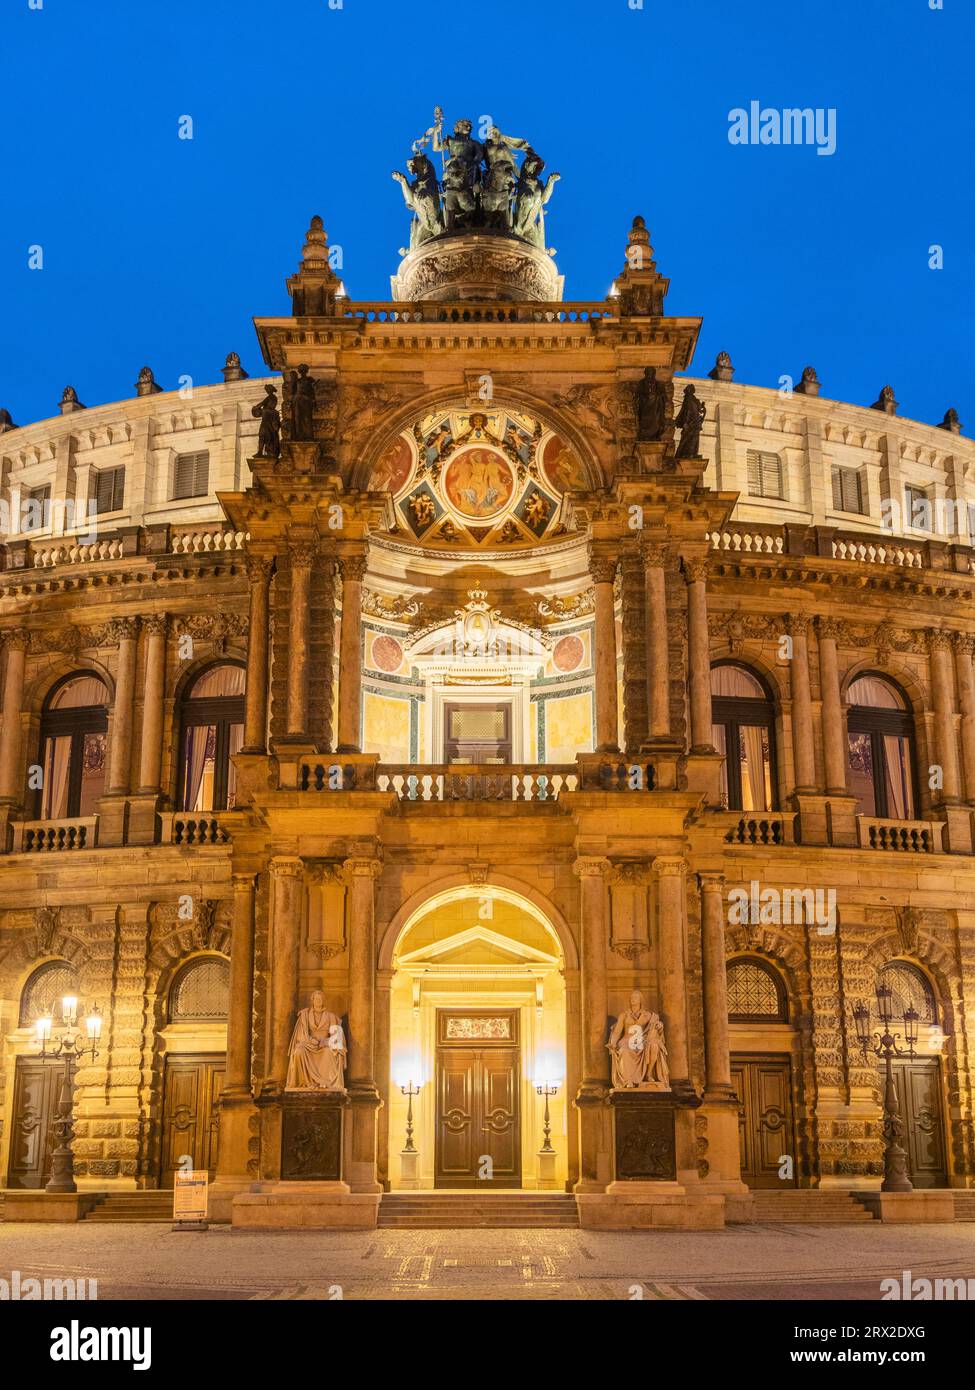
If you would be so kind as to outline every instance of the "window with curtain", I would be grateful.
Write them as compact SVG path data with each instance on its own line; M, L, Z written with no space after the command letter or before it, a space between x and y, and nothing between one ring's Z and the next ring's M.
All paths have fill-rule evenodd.
M224 663L207 669L198 676L181 702L180 719L181 728L178 803L182 811L201 812L234 808L235 802L235 770L231 759L243 743L245 672L239 664Z
M722 802L726 809L759 812L770 811L774 804L774 706L764 685L754 673L735 663L720 663L711 668L712 708L712 741L724 758L721 780Z
M916 814L916 793L913 746L913 722L905 697L886 677L867 672L852 682L847 693L850 788L858 801L858 811L864 815L894 819L913 819Z
M39 794L38 813L43 820L90 816L96 812L98 800L105 790L108 715L108 692L102 680L95 673L85 672L72 675L61 681L49 694L41 718L40 757L42 784Z

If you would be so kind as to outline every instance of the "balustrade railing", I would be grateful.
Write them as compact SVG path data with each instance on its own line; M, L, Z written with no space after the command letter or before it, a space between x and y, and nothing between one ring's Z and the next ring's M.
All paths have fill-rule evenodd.
M193 847L225 844L231 839L225 826L221 825L218 815L204 812L196 813L165 813L160 816L162 842L180 846Z
M172 528L169 537L170 552L176 554L191 554L243 550L248 537L247 533L224 528L218 525L187 528Z
M618 311L605 301L575 302L570 305L560 302L531 302L499 304L491 301L452 304L432 301L423 301L411 304L394 301L348 303L340 312L343 318L370 323L438 324L451 323L587 323L618 320Z
M12 852L37 853L79 850L96 847L98 816L30 821L12 824L13 839Z
M655 783L653 766L649 763L585 760L582 772L576 764L436 765L408 764L343 764L337 757L334 762L302 763L297 770L296 786L299 791L330 792L370 791L393 792L400 800L415 802L480 801L555 802L563 793L579 791L602 791L621 792L653 790Z
M861 816L857 816L860 848L907 853L940 853L942 848L942 822L894 820Z
M748 814L735 818L733 813L725 813L730 815L732 821L724 837L726 843L733 844L775 846L794 843L794 814L779 814L769 813L762 815Z

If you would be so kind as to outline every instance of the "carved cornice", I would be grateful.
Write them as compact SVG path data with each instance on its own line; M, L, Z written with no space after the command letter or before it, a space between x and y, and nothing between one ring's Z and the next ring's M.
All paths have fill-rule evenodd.
M400 595L388 595L366 588L362 595L362 615L392 622L405 622L409 619L418 616L421 610L421 605L415 597Z

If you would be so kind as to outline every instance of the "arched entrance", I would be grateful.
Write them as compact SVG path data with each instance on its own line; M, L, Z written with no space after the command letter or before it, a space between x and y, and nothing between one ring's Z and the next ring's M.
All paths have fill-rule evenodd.
M391 958L388 1115L388 1171L391 1189L564 1189L568 1174L565 958L558 933L536 903L505 886L467 884L449 888L427 899L407 917L396 937ZM550 1151L544 1148L545 1097L537 1087L558 1088L549 1097ZM412 1151L407 1140L411 1088L420 1088L412 1100Z

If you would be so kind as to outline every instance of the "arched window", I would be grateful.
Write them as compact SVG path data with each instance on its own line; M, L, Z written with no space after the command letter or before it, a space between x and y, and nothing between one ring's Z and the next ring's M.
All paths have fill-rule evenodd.
M926 976L916 966L904 961L893 961L883 967L879 974L879 983L886 985L891 989L891 1012L894 1019L902 1019L907 1008L912 1007L916 1010L921 1024L937 1024L937 1010L934 992Z
M788 1022L788 1001L783 981L777 972L763 961L753 958L744 958L731 961L727 968L728 1021L750 1023Z
M47 696L41 718L40 757L43 779L39 797L39 816L44 819L91 816L105 787L108 716L108 692L102 680L92 672L74 673L60 681Z
M229 1003L229 963L222 958L206 957L191 961L180 969L171 986L169 998L169 1021L173 1023L223 1020L227 1018Z
M725 755L721 779L722 803L726 809L746 811L770 811L774 804L774 707L767 690L755 674L744 667L731 663L718 663L711 669L712 715L712 740L717 750Z
M882 818L911 819L915 817L916 797L913 748L913 723L905 697L888 679L873 673L865 673L851 683L847 692L849 757L851 793L857 797L859 813Z
M73 966L63 961L54 961L43 964L33 972L26 982L21 995L19 1022L19 1027L33 1027L38 1017L49 1016L60 1022L62 1014L61 1000L67 995L79 996L79 983L77 973Z
M181 746L179 770L178 805L182 811L200 812L233 808L235 801L235 773L231 758L242 746L243 736L245 672L241 665L227 663L209 667L197 677L180 704Z

